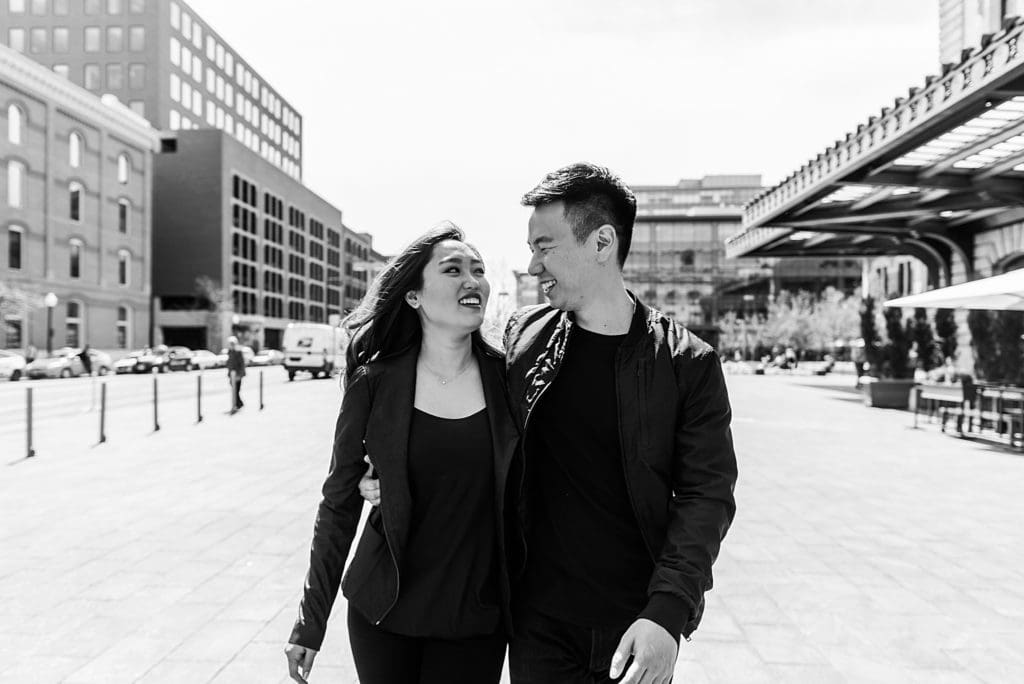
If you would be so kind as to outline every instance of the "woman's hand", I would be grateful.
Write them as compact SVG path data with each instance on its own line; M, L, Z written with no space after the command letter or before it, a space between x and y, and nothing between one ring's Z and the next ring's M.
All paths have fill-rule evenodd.
M358 486L361 496L373 506L380 505L380 484L378 479L373 478L374 468L367 455L363 458L369 465L368 469L360 481Z
M285 649L285 653L288 664L289 674L293 680L302 684L308 684L307 679L309 676L317 651L312 649L295 644L288 644Z

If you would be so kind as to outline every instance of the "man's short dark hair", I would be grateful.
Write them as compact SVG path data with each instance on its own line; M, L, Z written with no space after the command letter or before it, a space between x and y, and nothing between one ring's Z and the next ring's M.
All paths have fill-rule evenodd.
M624 264L630 248L636 212L636 200L634 194L619 177L608 168L581 161L564 167L550 173L534 188L525 194L521 201L524 206L540 207L556 202L564 202L564 215L571 227L575 238L581 245L595 230L606 224L613 226L618 238L618 261L620 269Z

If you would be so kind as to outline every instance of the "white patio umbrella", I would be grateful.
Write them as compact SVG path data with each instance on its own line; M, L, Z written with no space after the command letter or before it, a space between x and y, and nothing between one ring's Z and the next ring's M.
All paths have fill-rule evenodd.
M954 308L993 310L1015 310L1024 311L1024 267L1007 273L886 301L883 305L887 307Z

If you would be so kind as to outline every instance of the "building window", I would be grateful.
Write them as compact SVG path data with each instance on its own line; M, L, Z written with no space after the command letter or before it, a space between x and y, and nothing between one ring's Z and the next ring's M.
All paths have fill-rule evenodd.
M70 78L69 73L69 64L54 64L53 71L60 76L66 79Z
M100 27L86 27L84 30L84 48L85 52L95 53L100 51L101 36Z
M99 90L101 87L100 66L96 64L84 64L83 77L84 87L89 90Z
M43 53L48 51L48 31L44 28L32 28L30 32L30 49L32 53Z
M129 12L132 14L140 14L144 13L145 9L145 0L129 0Z
M170 62L175 66L180 66L181 62L181 44L176 38L172 37L170 40Z
M25 9L25 5L24 0L8 0L8 4L9 12L13 14L19 14L24 13Z
M121 0L107 0L107 13L111 15L117 15L121 14L122 10L122 4Z
M80 302L72 300L67 302L66 309L66 332L65 345L72 347L79 347L82 335L84 307Z
M172 28L177 30L180 29L180 19L181 15L180 6L174 2L170 2L170 21Z
M129 285L130 273L131 257L128 251L124 250L119 250L118 255L118 284L124 286Z
M75 279L80 278L81 272L81 256L83 243L77 239L72 239L69 243L69 277Z
M181 102L181 79L175 74L171 74L170 79L170 98L176 102Z
M32 0L31 5L31 14L38 16L45 16L47 13L48 0Z
M118 349L126 349L130 347L129 332L130 328L129 323L129 309L125 306L118 306L117 311L116 341Z
M180 113L176 110L172 109L169 114L169 128L172 130L178 130L181 125L181 118Z
M116 26L107 27L107 44L106 48L107 52L121 52L123 49L123 31L122 27Z
M13 270L22 269L22 246L23 230L19 227L10 227L8 230L8 267Z
M129 28L129 50L135 52L142 52L145 48L145 31L144 27L138 26L133 26Z
M145 88L145 80L146 72L144 64L130 64L128 68L128 73L129 87L136 90Z
M21 53L25 53L25 33L23 28L10 28L8 32L8 45L11 49Z
M74 182L69 185L69 218L73 221L81 221L81 205L83 188L81 184Z
M11 144L21 144L22 140L22 134L24 115L20 107L12 104L8 106L7 112L8 122L8 139Z
M6 347L12 349L23 347L22 334L22 329L23 323L21 317L17 315L8 315L4 317L5 331L5 337Z
M130 109L141 117L145 118L145 103L140 100L131 100L129 104Z
M95 15L100 14L101 8L101 0L84 0L84 11L86 15Z
M55 15L60 16L67 16L69 13L69 4L68 0L53 0L53 11Z
M7 203L10 208L21 208L24 203L24 187L25 165L18 161L10 160L7 165Z
M113 91L122 90L124 86L123 69L121 64L114 63L106 65L106 78L108 90Z
M80 134L76 132L72 132L69 136L69 165L73 168L79 168L81 161L81 155L82 139Z
M186 12L182 12L181 21L181 32L186 40L191 40L192 36L192 20L190 15Z
M129 226L130 206L129 200L121 199L118 202L118 226L119 232L125 234L129 232L130 224Z
M53 29L53 49L55 53L67 53L69 49L69 29L65 27L58 27Z
M118 156L117 165L117 179L120 184L127 184L129 179L129 160L126 154L122 154Z

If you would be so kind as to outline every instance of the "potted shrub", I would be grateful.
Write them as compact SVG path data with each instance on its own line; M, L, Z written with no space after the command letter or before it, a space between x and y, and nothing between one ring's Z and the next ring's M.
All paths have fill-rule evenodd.
M881 344L875 321L874 299L867 297L861 313L861 331L865 346L865 355L870 366L868 373L870 381L861 383L865 404L873 407L907 409L914 382L913 377L914 368L910 361L912 341L902 320L902 311L897 308L886 308L884 315L888 340Z

